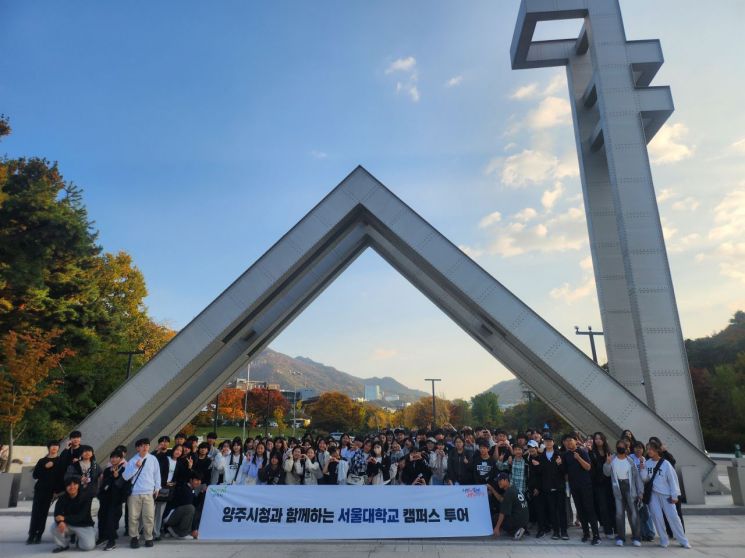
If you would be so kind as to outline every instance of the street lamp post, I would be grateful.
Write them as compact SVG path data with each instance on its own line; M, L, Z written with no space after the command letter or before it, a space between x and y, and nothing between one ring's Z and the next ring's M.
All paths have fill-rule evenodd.
M575 326L576 335L582 335L589 336L590 342L593 361L598 365L598 360L594 336L603 336L604 332L593 331L591 326L588 326L588 331L580 331L578 326Z
M432 411L433 413L432 424L431 426L433 431L435 429L436 421L436 411L435 388L435 382L441 381L441 379L430 378L424 380L431 382L432 394Z
M251 363L249 362L247 366L246 385L246 390L244 396L244 414L242 434L242 440L246 440L247 413L247 401L248 397L250 380L249 381L250 375Z
M265 424L265 438L268 437L268 423L270 406L269 387L268 382L264 382L264 386L266 394L266 399Z
M122 355L128 355L128 359L126 379L128 380L131 376L132 360L134 355L144 355L144 350L135 350L133 351L118 351L117 354Z
M297 397L297 388L293 387L293 418L292 429L293 437L295 437L296 431L296 419ZM297 376L302 376L302 373L298 371L291 371L291 374Z

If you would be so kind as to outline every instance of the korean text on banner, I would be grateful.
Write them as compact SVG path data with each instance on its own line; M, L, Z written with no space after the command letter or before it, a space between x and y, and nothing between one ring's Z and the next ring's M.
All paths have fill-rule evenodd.
M201 540L280 539L326 539L433 538L482 536L492 534L492 527L486 486L398 486L392 487L370 486L253 486L231 485L208 487L199 529Z

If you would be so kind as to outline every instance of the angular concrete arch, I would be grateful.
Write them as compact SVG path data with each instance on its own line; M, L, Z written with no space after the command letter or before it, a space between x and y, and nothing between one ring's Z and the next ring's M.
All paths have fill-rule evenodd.
M627 427L643 438L656 434L665 440L681 465L695 467L702 480L715 466L698 448L591 360L360 166L356 169L282 238L177 335L132 378L100 405L79 427L88 442L104 455L120 443L131 444L136 438L176 432L206 403L213 399L231 375L261 351L368 247L376 251L464 330L559 413L582 430L616 433Z

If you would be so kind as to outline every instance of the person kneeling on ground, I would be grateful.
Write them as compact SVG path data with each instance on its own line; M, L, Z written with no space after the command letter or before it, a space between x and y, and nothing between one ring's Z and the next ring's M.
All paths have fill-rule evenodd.
M529 509L527 500L523 494L510 484L510 480L507 473L500 473L497 477L497 482L500 490L504 492L500 505L498 518L494 531L494 536L499 537L502 530L514 537L515 540L520 540L525 533L529 520Z
M87 551L94 549L96 536L91 515L91 492L82 490L79 476L71 476L65 482L65 491L57 501L54 511L54 524L50 527L50 532L57 546L53 549L53 553L58 553L68 549L70 545L71 535L76 535L78 549Z
M202 479L199 472L193 470L190 474L189 483L177 485L173 500L169 504L169 508L166 512L164 525L171 536L178 538L183 538L190 534L197 539L203 500L203 492L201 488Z

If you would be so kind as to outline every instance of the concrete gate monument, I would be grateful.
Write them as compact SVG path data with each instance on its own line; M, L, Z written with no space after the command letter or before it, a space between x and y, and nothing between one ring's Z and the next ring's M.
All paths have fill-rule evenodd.
M376 251L447 315L561 415L585 432L601 430L615 436L627 427L643 439L654 434L662 438L679 461L689 501L703 500L702 486L714 488L716 468L704 451L645 145L673 110L669 88L647 87L663 60L658 41L626 42L617 0L523 0L511 49L514 69L563 65L567 67L593 259L611 371L609 375L361 167L356 169L130 379L79 425L89 443L103 456L120 443L132 444L135 438L176 432L221 390L226 381L260 352L368 247ZM534 43L532 37L537 21L583 17L585 24L578 38Z

